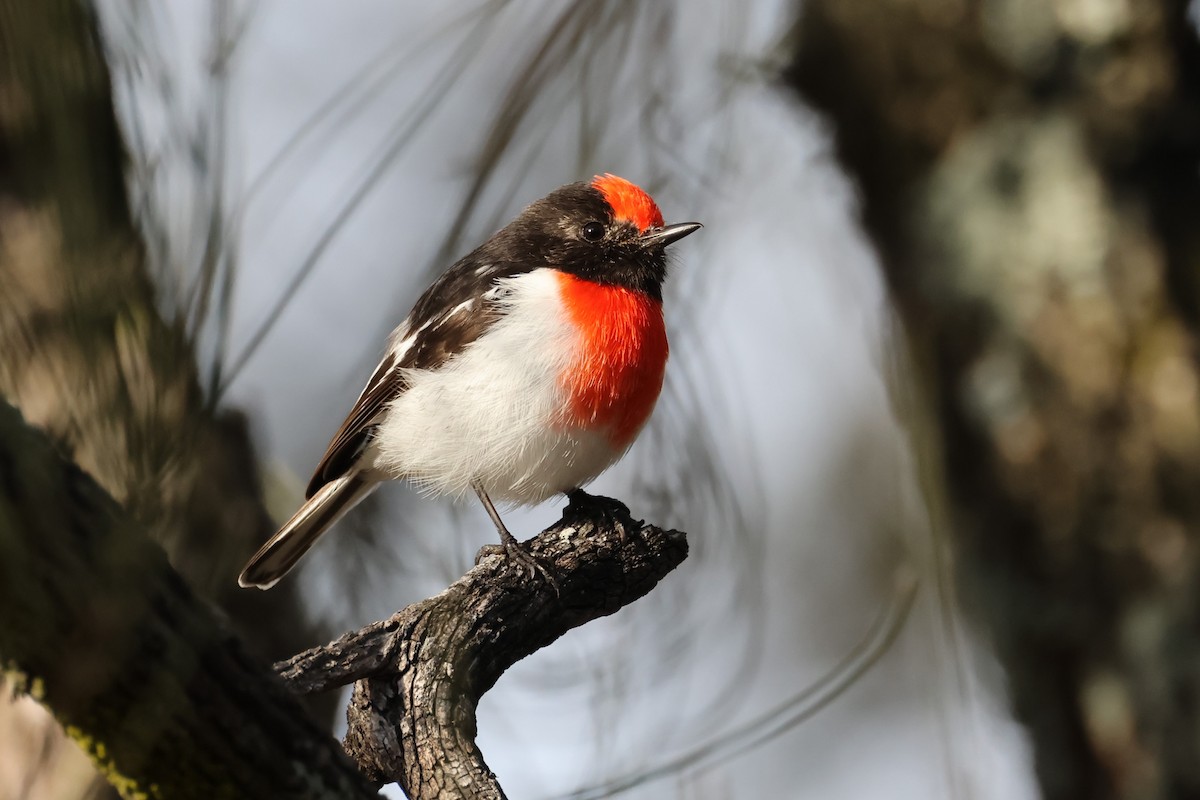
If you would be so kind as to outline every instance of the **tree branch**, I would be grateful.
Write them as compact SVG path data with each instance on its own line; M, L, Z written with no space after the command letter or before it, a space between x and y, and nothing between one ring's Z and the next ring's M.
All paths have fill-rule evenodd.
M7 678L45 704L124 797L208 800L215 797L364 798L375 796L337 748L278 681L246 651L168 564L165 554L92 478L54 453L44 435L27 426L14 408L0 401L0 663Z
M442 593L399 611L395 615L275 665L280 676L297 693L319 692L357 681L347 716L346 750L369 778L380 783L397 780L413 800L428 798L501 798L505 796L476 745L476 709L479 699L511 665L578 626L615 611L643 596L687 557L686 535L635 522L621 504L600 497L570 504L559 521L526 544L532 554L556 576L557 588L542 579L530 579L499 555L490 555Z

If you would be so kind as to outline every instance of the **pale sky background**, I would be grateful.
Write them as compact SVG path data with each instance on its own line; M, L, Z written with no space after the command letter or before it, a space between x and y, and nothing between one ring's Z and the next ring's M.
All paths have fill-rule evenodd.
M666 299L672 351L667 398L634 451L593 487L631 501L633 513L688 530L694 555L650 596L612 618L587 626L518 665L484 698L479 745L511 798L545 798L655 765L770 709L820 678L862 638L905 570L924 576L919 602L893 650L830 707L762 746L708 770L650 783L624 796L636 798L964 798L1014 800L1036 797L1024 734L1004 714L1003 681L985 646L953 643L978 640L946 608L929 579L932 538L883 375L893 361L881 276L854 219L854 190L833 162L825 125L771 80L779 37L792 21L790 2L677 2L653 6L676 16L666 39L652 29L633 36L624 69L597 79L616 99L597 123L574 74L562 74L541 99L520 147L504 162L465 238L472 246L526 204L560 184L608 170L648 186L670 222L697 219L707 228L679 245ZM559 4L514 2L479 31L468 66L399 157L380 172L371 165L397 127L413 119L413 104L473 28L446 25L478 4L368 1L278 0L234 7L245 23L231 61L225 197L238 214L231 350L235 357L361 181L378 172L378 180L328 246L287 310L224 396L249 413L274 483L286 486L283 516L380 353L384 336L407 312L456 209L497 101ZM397 485L374 512L384 551L347 563L354 536L338 530L306 562L301 573L316 612L348 630L439 589L468 566L472 552L496 534L480 508L456 509ZM150 70L120 89L126 122L142 128L175 242L196 240L186 214L193 166L170 154L171 143L200 117L212 44L210 0L142 4L108 0L104 21L114 42L131 30L147 31L170 79L158 85ZM653 503L654 492L684 473L705 435L743 512L747 535L737 536L702 503ZM328 116L254 194L253 183L293 135L330 97L347 100L354 112ZM349 80L381 52L401 67L357 106ZM637 110L656 90L666 117L652 141L638 134ZM527 536L557 517L561 506L554 502L507 519ZM577 154L590 131L598 137L586 159Z

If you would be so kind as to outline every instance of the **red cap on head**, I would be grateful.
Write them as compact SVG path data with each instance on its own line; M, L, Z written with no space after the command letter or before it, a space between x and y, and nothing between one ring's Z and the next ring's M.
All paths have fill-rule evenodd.
M637 226L640 231L664 226L664 220L660 210L651 197L636 185L620 177L608 173L593 177L591 185L600 192L611 207L617 219L631 222Z

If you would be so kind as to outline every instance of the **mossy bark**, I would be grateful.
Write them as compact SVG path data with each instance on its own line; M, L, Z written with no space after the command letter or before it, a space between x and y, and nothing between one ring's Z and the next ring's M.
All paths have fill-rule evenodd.
M222 624L170 566L161 548L87 475L56 454L46 438L26 425L13 407L0 403L0 628L0 655L7 678L49 708L73 738L91 757L124 798L343 798L375 796L333 741L262 664L245 652L236 636Z

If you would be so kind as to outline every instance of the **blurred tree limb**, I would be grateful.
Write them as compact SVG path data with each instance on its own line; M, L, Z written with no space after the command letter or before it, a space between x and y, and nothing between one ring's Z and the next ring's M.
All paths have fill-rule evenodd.
M207 799L216 797L327 798L374 797L373 792L296 700L254 659L170 567L162 551L90 477L56 454L46 438L27 426L14 408L0 401L0 661L9 681L47 705L125 798Z
M1200 379L1196 356L1200 301L1200 51L1184 0L1132 2L909 0L812 0L803 4L786 81L834 122L838 155L860 186L863 221L878 250L935 416L940 442L921 456L942 462L963 596L991 631L1008 674L1015 713L1031 731L1039 781L1046 798L1168 798L1200 795L1200 549Z
M295 588L269 594L238 592L231 575L273 527L261 500L255 455L243 420L234 413L213 414L198 385L192 344L179 321L165 317L148 274L142 242L130 216L124 181L125 156L114 116L108 73L91 12L80 0L0 1L0 394L19 407L28 420L50 434L63 452L109 491L163 547L194 590L219 603L258 652L273 659L292 653L319 636L300 620ZM0 749L41 732L12 730L11 706L0 705ZM52 775L61 764L25 765ZM0 758L0 777L13 766L11 758ZM62 787L44 790L61 797Z

